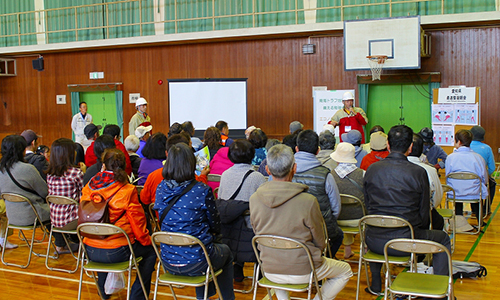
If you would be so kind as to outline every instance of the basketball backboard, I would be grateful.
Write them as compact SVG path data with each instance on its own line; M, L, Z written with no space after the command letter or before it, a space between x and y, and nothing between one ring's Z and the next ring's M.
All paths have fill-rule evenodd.
M419 69L421 57L421 41L420 16L409 17L363 20L344 21L344 65L346 71L353 70L370 70L366 56L383 55L388 57L382 69Z

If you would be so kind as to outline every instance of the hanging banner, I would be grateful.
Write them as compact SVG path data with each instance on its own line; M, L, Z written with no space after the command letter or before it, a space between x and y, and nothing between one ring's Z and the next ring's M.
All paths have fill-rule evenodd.
M320 134L323 130L323 125L327 124L331 119L331 118L338 110L343 109L342 97L344 93L348 91L352 92L355 97L354 90L329 90L327 91L314 91L313 102L314 100L314 131ZM335 135L338 140L339 135L339 131L337 126L335 129ZM355 106L355 101L352 105Z

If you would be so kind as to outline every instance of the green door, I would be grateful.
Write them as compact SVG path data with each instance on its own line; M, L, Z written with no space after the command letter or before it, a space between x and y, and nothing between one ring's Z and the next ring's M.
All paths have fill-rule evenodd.
M111 91L107 91L105 92L84 92L80 93L80 101L87 103L88 109L88 113L92 115L93 123L97 125L100 125L104 128L108 124L117 124L117 114L115 92Z
M419 132L422 127L431 127L431 113L430 100L428 96L428 84L405 84L375 85L370 85L367 114L369 122L366 126L367 132L375 125L381 125L387 133L391 127L395 125L404 124L412 128L415 132Z

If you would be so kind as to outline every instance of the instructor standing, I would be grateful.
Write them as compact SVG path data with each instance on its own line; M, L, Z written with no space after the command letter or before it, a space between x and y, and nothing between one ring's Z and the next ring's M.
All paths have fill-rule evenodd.
M362 139L361 143L365 143L364 131L363 126L368 123L368 119L364 110L358 107L353 106L354 97L352 92L344 92L342 101L344 105L343 109L337 111L331 119L329 123L336 127L339 126L339 136L343 136L341 135L352 130L356 130L360 131L362 135ZM340 139L342 143L342 138L340 138Z
M146 113L147 109L147 103L146 99L142 98L137 99L135 106L137 111L131 118L129 124L129 135L134 135L136 130L142 123L146 122L150 122L150 118L148 114Z
M81 102L79 105L80 112L73 116L71 127L74 133L75 137L75 142L80 144L86 149L92 143L86 137L84 133L84 128L89 124L93 122L92 116L87 113L87 106L86 102Z

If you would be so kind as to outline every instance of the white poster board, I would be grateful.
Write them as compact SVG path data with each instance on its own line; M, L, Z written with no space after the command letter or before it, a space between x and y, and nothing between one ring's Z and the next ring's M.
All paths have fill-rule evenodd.
M331 118L339 109L343 109L342 97L345 92L350 91L354 94L355 90L329 90L327 91L315 91L313 99L314 103L314 131L320 134L323 130L323 126L329 122ZM335 129L335 135L337 139L339 136L339 131L337 126ZM356 105L353 103L354 107Z
M447 103L450 104L471 104L476 103L476 87L456 87L454 88L439 88L438 95L438 103L443 104Z
M434 125L433 123L432 128L433 132L434 130L434 140L435 144L442 146L454 146L454 135L455 129L454 125Z

